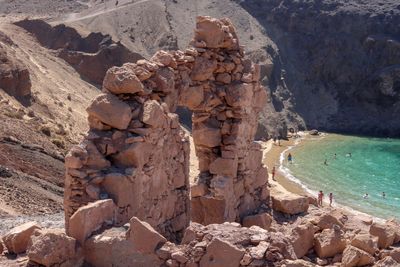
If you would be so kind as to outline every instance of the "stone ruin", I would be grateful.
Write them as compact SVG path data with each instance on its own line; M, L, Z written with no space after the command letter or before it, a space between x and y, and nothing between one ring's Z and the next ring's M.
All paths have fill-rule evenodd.
M221 223L225 221L240 221L242 217L253 213L270 197L267 185L268 173L262 162L261 146L253 141L257 128L257 115L266 101L266 90L259 84L260 68L245 57L232 23L227 19L218 20L207 17L198 17L193 41L185 51L159 51L149 60L142 60L109 69L103 83L103 91L87 109L90 130L82 142L71 149L65 160L66 173L64 202L67 234L70 230L69 223L77 220L75 212L81 207L98 200L111 198L117 207L117 213L110 223L115 226L122 226L134 216L148 223L169 240L178 240L191 220L202 224ZM190 193L189 176L189 142L179 124L178 116L174 113L178 105L192 109L193 135L200 173Z

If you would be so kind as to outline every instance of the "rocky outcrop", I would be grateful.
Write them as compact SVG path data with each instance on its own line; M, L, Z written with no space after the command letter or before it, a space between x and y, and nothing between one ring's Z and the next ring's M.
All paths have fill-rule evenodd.
M8 51L4 45L0 43L0 89L2 89L10 95L14 96L18 99L22 99L31 95L31 83L29 69L13 55L13 51Z
M63 229L44 229L42 230L35 230L31 237L27 252L30 263L42 265L47 267L54 266L63 266L70 267L83 265L83 257L81 249L74 238L67 236Z
M269 194L266 186L268 177L267 169L261 163L262 157L261 146L253 141L257 128L257 115L266 101L266 91L259 83L260 71L259 67L244 57L233 25L227 20L217 20L206 17L200 17L197 21L193 44L195 49L192 71L184 75L190 76L191 81L187 84L182 84L180 100L180 104L187 106L193 111L192 121L193 121L192 133L199 164L200 174L196 181L196 188L202 183L206 189L192 198L192 220L203 224L216 223L221 223L225 221L239 221L244 216L248 215L257 208L268 198Z
M158 231L170 239L183 230L189 222L188 160L189 152L188 141L179 126L178 117L174 112L178 104L193 109L193 136L201 172L196 183L204 188L196 196L192 196L192 220L206 224L215 222L234 221L253 213L269 196L267 185L268 172L261 162L262 157L261 146L253 141L257 125L257 114L266 99L265 91L259 84L259 67L245 58L239 44L233 25L227 19L219 20L199 16L192 46L184 51L158 52L149 60L139 60L136 64L130 63L109 69L103 83L103 93L97 97L87 109L90 130L84 141L78 146L72 148L65 160L67 170L65 196L66 225L69 234L69 224L78 208L99 199L112 198L118 208L115 225L124 225L133 215L147 222ZM207 32L216 38L210 39Z
M294 194L285 190L280 190L275 188L273 191L271 198L272 202L272 208L277 211L287 214L292 215L303 213L307 211L309 207L309 201L308 197Z
M29 241L32 234L36 229L41 229L40 225L35 222L29 222L22 225L16 227L12 229L2 237L3 242L9 253L14 253L16 254L25 252L28 246Z
M343 267L364 266L372 264L375 260L374 259L371 255L366 252L362 250L352 246L348 246L343 252L342 265Z
M382 249L382 248L386 248L390 246L394 243L396 237L396 233L393 227L379 223L373 223L370 227L370 234L377 237L378 239L378 247Z
M335 255L343 252L343 251L346 247L346 241L345 239L342 231L333 229L325 229L320 233L315 236L315 250L319 258L326 258L335 256Z
M87 37L82 37L75 29L62 24L57 25L53 27L42 20L30 20L26 19L15 23L16 25L21 27L33 34L38 40L41 45L50 49L56 50L59 57L63 59L76 69L79 74L85 79L97 85L101 85L108 69L114 66L120 66L127 62L134 62L144 57L132 52L119 42L114 42L109 35L104 35L101 33L90 33Z

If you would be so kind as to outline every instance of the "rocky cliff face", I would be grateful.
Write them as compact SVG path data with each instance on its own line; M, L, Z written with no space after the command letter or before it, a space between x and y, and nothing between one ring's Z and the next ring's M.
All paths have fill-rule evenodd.
M330 131L373 135L400 136L400 122L396 115L400 110L400 27L400 3L394 0L382 1L365 0L361 1L349 1L339 0L333 1L247 0L237 2L261 23L267 34L275 43L278 49L266 48L274 57L274 71L269 81L275 109L279 112L290 108L304 119L304 126ZM290 112L286 116L290 123Z

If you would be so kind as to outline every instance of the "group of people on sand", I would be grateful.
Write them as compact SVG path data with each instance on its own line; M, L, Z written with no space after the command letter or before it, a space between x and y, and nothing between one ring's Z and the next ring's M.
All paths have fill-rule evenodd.
M322 190L320 190L318 194L318 196L317 205L322 207L323 206L323 202L324 194ZM332 206L333 198L333 194L331 191L329 194L329 204L330 208Z

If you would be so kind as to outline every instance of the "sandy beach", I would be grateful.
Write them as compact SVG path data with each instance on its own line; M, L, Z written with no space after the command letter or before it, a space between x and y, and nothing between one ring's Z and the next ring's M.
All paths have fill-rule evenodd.
M300 186L296 183L290 180L281 173L278 170L280 162L279 163L281 153L286 149L291 146L295 145L295 139L291 138L287 140L281 140L279 146L277 141L275 144L272 139L267 141L263 143L263 162L268 168L269 173L270 177L269 182L273 185L277 182L287 190L290 192L301 195L308 195L308 193ZM276 182L272 180L272 174L271 172L274 165L276 169L275 178Z

